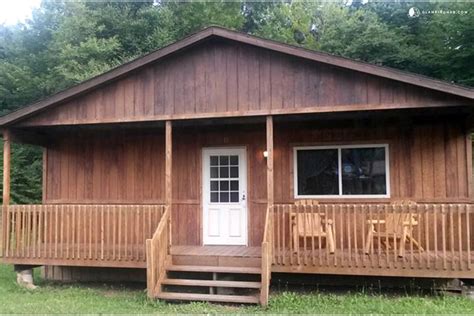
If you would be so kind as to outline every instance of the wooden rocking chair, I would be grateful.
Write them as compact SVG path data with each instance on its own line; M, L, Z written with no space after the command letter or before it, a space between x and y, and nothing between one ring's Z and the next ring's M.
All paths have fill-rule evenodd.
M324 219L324 214L311 212L299 212L291 214L292 224L293 243L295 251L299 248L299 242L300 238L312 238L313 240L317 240L317 238L325 239L327 247L328 247L331 254L335 252L335 244L333 232L333 223L331 219ZM298 206L313 205L318 205L318 202L313 200L299 200L294 203Z
M398 244L398 256L402 258L405 254L405 244L408 242L412 242L415 247L419 249L419 251L424 251L424 250L419 243L413 236L413 228L418 225L417 216L416 214L401 213L395 213L391 212L386 215L384 219L371 219L367 221L369 228L364 249L366 254L373 253L374 238L380 238L380 245L385 247L387 250L391 249L390 242L394 242L394 249ZM401 203L409 207L414 204L412 201L407 203Z

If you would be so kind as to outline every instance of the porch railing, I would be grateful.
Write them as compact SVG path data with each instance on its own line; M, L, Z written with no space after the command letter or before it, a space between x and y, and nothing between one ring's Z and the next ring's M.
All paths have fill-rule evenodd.
M318 204L316 205L276 205L271 208L274 229L273 258L274 271L318 271L322 273L345 274L363 273L370 269L370 274L383 275L456 277L469 276L474 277L473 260L474 239L471 234L474 229L474 217L472 204Z
M161 292L161 281L166 277L166 268L170 260L171 213L169 205L167 206L158 226L151 239L146 239L147 269L147 290L149 298L156 298Z
M7 262L26 264L40 264L106 266L144 267L146 262L145 240L152 236L165 210L165 206L161 205L10 205L4 214L6 222L3 238L3 260Z

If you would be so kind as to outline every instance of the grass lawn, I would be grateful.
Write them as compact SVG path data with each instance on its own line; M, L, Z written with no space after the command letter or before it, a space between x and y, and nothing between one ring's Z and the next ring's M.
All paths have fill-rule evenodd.
M297 293L286 292L272 293L269 307L265 309L257 306L235 306L201 303L193 303L173 304L150 300L145 296L145 290L108 284L61 285L43 281L36 277L36 283L41 287L36 290L32 291L19 288L15 282L16 277L11 266L0 265L0 313L33 314L60 313L171 313L321 313L424 313L441 314L445 313L468 314L474 314L474 301L458 296L425 296L391 295L377 295L360 293L333 294L313 292Z

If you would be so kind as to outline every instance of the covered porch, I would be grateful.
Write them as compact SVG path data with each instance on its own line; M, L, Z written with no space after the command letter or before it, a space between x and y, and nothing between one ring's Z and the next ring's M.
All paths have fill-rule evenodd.
M73 138L46 143L45 184L46 191L43 205L9 205L10 133L4 132L4 192L2 248L4 262L19 265L45 265L135 268L147 269L148 294L152 297L163 295L162 285L168 273L178 265L209 271L246 271L244 267L251 267L250 272L259 274L261 302L267 302L271 272L442 278L473 278L473 238L474 220L470 196L470 145L462 127L428 119L425 126L411 128L393 112L386 115L351 114L274 116L193 121L168 121L150 126L145 130L116 129L113 125L99 132L88 127L85 138L76 144ZM296 197L295 148L329 147L347 143L367 146L371 144L387 144L387 164L390 169L390 193L382 197ZM245 148L247 187L245 199L246 211L246 241L241 246L225 245L213 246L206 244L203 214L205 199L212 191L204 192L203 148ZM48 130L63 132L63 126L41 128L41 132ZM442 175L434 175L431 162L444 171ZM75 135L74 127L67 127L62 135ZM78 159L84 153L91 153L92 167L85 158ZM36 127L21 135L32 135L40 129ZM426 115L417 111L409 120ZM88 188L87 176L92 176L92 188ZM426 142L432 131L434 141ZM448 167L456 162L455 172ZM86 144L95 143L90 150Z

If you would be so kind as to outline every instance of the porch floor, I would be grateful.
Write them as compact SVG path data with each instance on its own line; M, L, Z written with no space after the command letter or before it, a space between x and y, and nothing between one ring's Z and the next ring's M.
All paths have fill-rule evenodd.
M175 245L177 246L172 246L170 251L172 255L181 256L179 255L194 256L215 256L226 257L224 256L234 257L261 258L261 247L234 246L223 246L219 245L213 246L191 246Z

